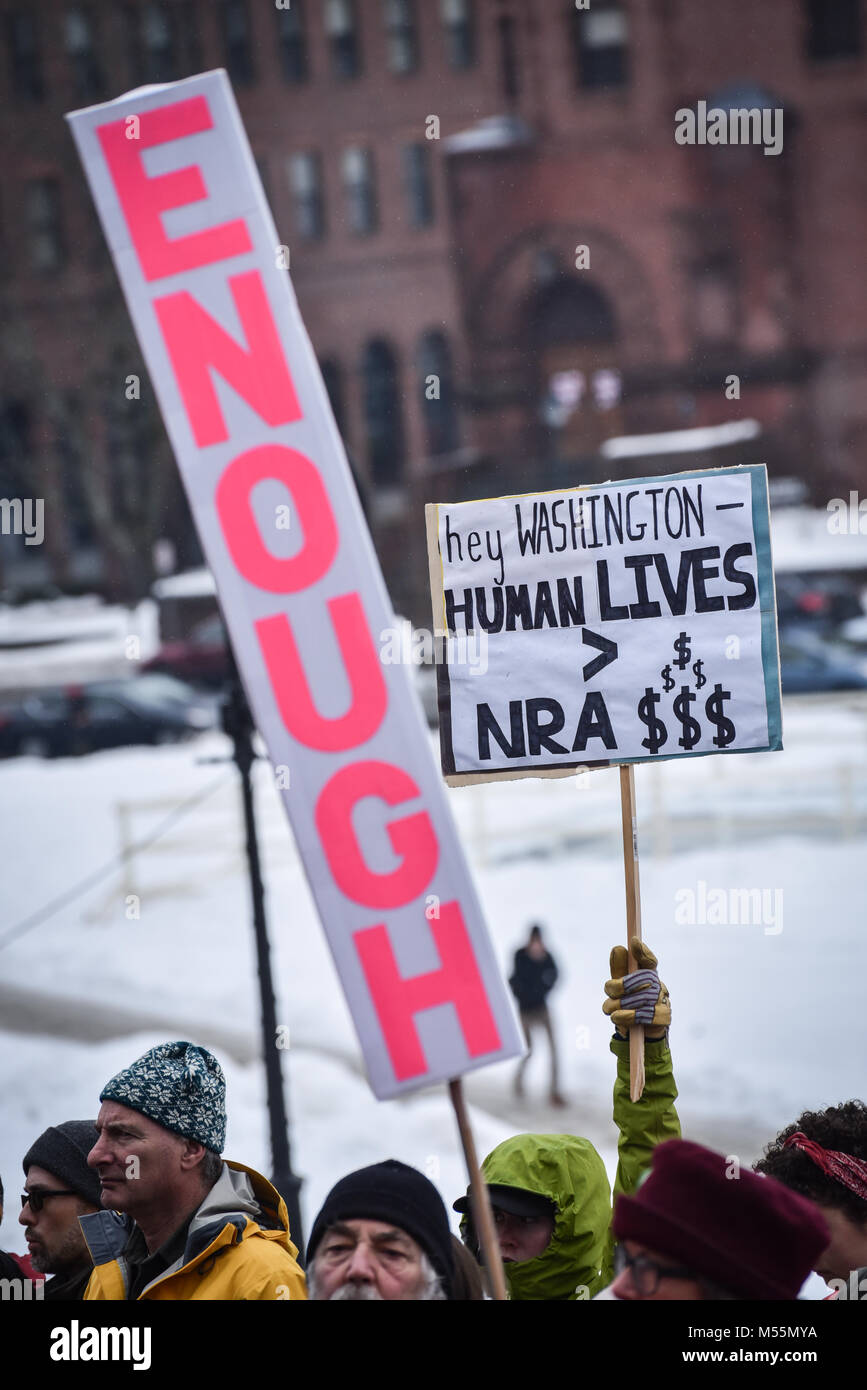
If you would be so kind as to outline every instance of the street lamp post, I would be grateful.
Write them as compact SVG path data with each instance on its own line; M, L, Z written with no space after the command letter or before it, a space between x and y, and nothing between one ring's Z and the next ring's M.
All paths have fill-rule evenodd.
M261 1010L263 1053L265 1066L272 1155L272 1181L286 1203L292 1239L303 1254L300 1200L301 1180L292 1170L286 1105L282 1074L282 1053L277 1043L277 1023L256 823L251 771L256 755L253 745L253 721L231 646L227 641L230 668L227 694L222 706L222 727L233 742L233 758L238 768L241 782L246 845L256 943Z

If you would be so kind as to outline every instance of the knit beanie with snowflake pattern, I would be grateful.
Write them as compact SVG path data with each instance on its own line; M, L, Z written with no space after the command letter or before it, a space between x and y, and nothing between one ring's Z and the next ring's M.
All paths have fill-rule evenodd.
M113 1100L148 1117L172 1132L199 1143L220 1154L224 1148L226 1127L225 1078L217 1059L206 1049L185 1041L174 1041L155 1046L109 1081L100 1094L100 1101Z

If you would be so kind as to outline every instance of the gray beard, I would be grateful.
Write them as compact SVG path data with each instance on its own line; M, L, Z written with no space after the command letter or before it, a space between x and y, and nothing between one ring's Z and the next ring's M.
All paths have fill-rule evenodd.
M338 1287L328 1300L321 1300L316 1275L316 1261L315 1256L306 1272L308 1298L312 1301L384 1301L374 1286L352 1282L348 1282ZM422 1258L422 1286L414 1301L447 1301L441 1280L437 1275L425 1254Z
M329 1301L383 1301L381 1296L373 1285L366 1285L355 1283L346 1283L338 1288L330 1297Z

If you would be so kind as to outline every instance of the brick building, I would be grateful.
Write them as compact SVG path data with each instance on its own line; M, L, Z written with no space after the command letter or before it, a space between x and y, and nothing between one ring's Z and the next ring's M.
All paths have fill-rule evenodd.
M803 475L819 500L860 485L867 451L867 1L852 0L735 0L723 6L692 0L592 0L585 6L558 0L131 0L124 3L2 0L2 182L0 186L0 494L46 497L46 542L38 556L2 536L7 580L28 572L64 583L96 580L119 594L143 591L152 576L152 541L171 537L181 565L196 559L184 499L62 113L138 86L224 65L232 79L306 320L329 387L396 606L423 621L427 615L422 502L610 477L618 471L597 452L607 437L756 418L764 433L744 459L766 459L772 472ZM675 112L703 103L716 110L783 110L782 147L676 143Z

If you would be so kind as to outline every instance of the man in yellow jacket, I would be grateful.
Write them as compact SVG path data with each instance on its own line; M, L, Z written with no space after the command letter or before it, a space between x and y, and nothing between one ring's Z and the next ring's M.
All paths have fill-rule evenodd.
M158 1045L110 1080L100 1095L101 1107L95 1124L100 1137L86 1160L99 1173L102 1210L79 1220L95 1266L83 1297L89 1300L306 1300L305 1282L290 1235L286 1205L271 1184L253 1170L220 1158L226 1138L225 1077L215 1057L204 1048L182 1041Z

